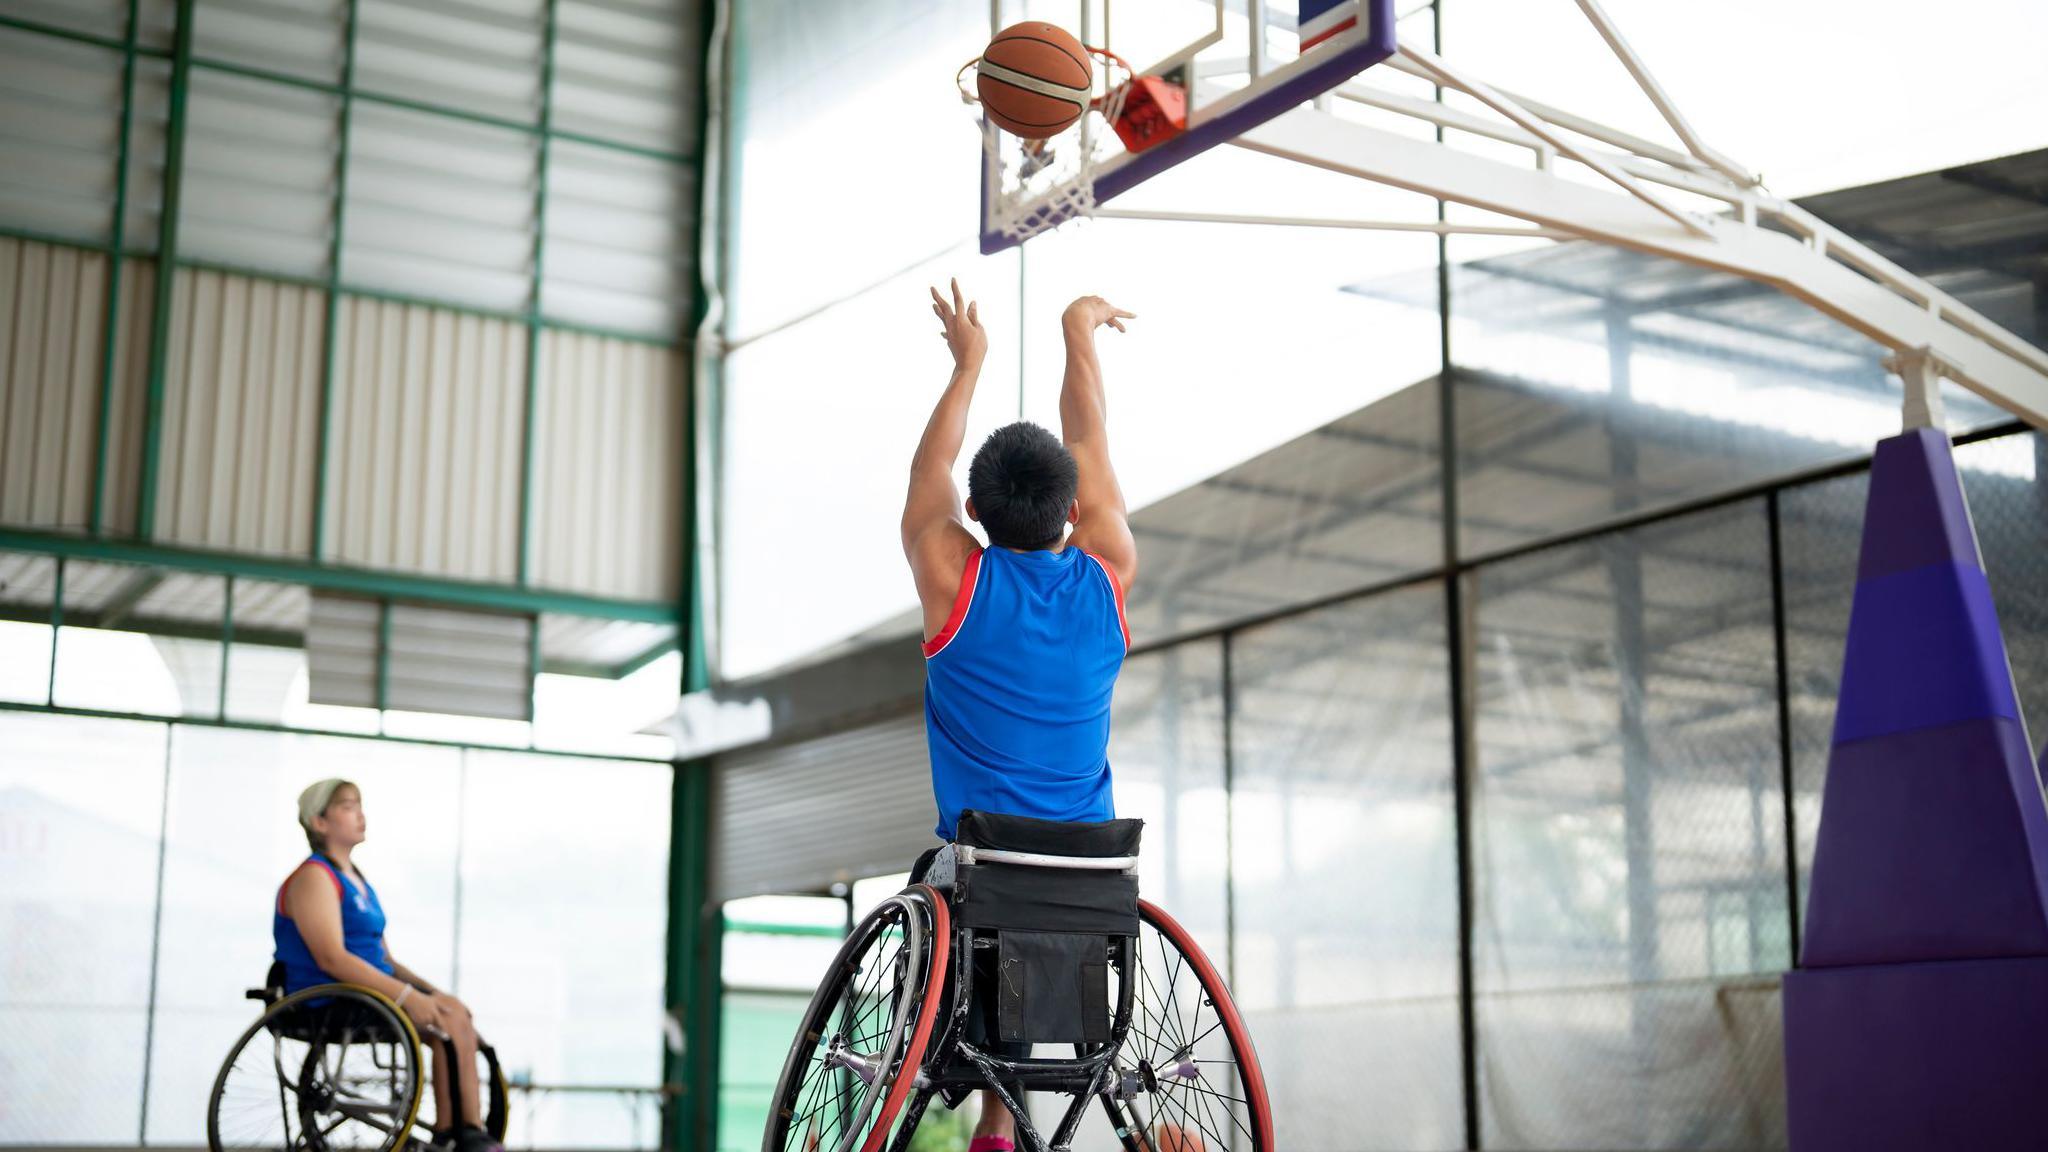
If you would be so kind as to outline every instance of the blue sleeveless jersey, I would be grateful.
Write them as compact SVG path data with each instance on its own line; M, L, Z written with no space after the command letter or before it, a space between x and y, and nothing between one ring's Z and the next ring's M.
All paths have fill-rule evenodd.
M389 975L394 972L382 942L387 920L375 893L366 880L359 885L322 856L315 854L306 861L325 870L339 897L345 950ZM285 993L335 981L319 967L286 910L285 899L290 877L279 890L273 917L274 958L285 965Z
M994 546L970 558L947 626L923 646L928 661L925 706L939 836L952 841L959 812L970 809L1064 821L1098 821L1114 818L1108 748L1112 691L1129 645L1121 592L1113 573L1100 559L1077 548L1020 553Z

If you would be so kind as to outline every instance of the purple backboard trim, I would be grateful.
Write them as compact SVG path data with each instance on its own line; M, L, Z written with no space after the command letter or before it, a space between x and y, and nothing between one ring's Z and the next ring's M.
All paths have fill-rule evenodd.
M1195 124L1178 136L1141 153L1095 180L1095 202L1103 203L1170 168L1230 140L1327 91L1393 55L1397 46L1393 0L1360 0L1361 20L1367 29L1363 37L1222 114ZM988 230L988 177L985 169L982 184L983 233L980 246L982 254L994 254L1022 242ZM1071 209L1048 209L1027 223L1034 229L1055 227L1071 215Z

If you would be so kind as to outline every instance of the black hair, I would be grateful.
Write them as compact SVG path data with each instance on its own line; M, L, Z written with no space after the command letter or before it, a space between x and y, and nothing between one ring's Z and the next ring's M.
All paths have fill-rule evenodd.
M1020 549L1046 549L1060 542L1078 483L1078 468L1072 454L1052 433L1037 424L1021 421L993 431L977 451L969 468L969 496L992 545Z

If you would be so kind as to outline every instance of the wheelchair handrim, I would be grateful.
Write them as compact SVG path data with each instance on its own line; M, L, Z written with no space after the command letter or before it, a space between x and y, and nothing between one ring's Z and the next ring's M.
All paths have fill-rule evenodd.
M899 1070L884 1099L861 1152L877 1152L918 1077L931 1036L949 967L951 939L950 911L943 897L932 886L920 884L911 887L922 890L933 916L932 943L926 969L927 974L917 1022L910 1040L897 1066Z

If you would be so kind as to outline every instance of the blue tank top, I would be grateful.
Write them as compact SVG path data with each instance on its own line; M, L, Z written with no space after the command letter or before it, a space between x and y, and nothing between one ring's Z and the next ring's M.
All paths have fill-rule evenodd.
M325 857L315 853L306 861L323 869L334 885L340 900L344 949L387 974L395 973L382 941L387 920L374 890L365 879L361 884L343 874ZM278 894L273 918L274 958L284 964L286 994L335 980L319 968L297 927L286 912L285 895L292 878L288 877Z
M1102 560L1077 548L1022 553L994 546L969 558L951 616L943 629L923 646L928 661L925 706L939 837L952 841L959 812L969 809L1063 821L1100 821L1114 818L1108 746L1112 689L1129 646L1121 588Z

